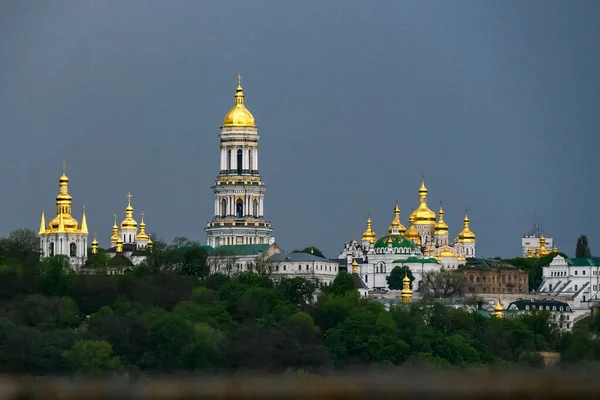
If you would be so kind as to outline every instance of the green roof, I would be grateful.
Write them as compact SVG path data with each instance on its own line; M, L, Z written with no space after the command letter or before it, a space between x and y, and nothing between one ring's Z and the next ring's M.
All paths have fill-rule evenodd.
M383 248L388 247L388 238L391 237L392 239L392 248L403 248L416 249L416 245L412 241L408 240L405 236L397 234L399 235L389 235L381 237L374 245L374 248Z
M582 258L573 258L567 259L567 264L570 266L600 266L600 257L594 257L584 258L580 257Z
M439 262L434 258L420 258L415 256L411 256L404 260L396 260L392 262L395 264L418 263L428 263L439 264Z
M472 258L468 258L465 267L468 268L479 269L483 270L502 269L519 269L512 265L497 259L488 259Z
M225 254L230 255L242 256L247 255L257 255L266 252L270 246L270 244L247 244L245 245L228 245L220 246L214 249L213 252Z

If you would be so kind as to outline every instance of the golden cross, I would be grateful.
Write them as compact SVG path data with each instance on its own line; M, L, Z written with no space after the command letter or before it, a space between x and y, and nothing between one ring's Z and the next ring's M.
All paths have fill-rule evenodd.
M66 169L67 165L66 161L63 161L62 164L62 172L64 176L66 173Z
M143 209L140 213L142 220L143 223L145 213L144 213Z
M424 173L422 172L421 174L422 182L424 182Z
M94 240L98 239L97 238L97 234L95 231L93 235Z
M114 218L114 223L116 226L117 217L117 213L116 212L113 214Z
M127 195L128 201L129 205L130 203L130 201L132 196L130 192L129 191Z
M241 74L238 73L238 85L241 85Z

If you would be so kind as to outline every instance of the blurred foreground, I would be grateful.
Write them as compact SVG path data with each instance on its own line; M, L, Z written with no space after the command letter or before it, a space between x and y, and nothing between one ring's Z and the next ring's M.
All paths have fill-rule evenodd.
M304 374L288 374L277 376L241 376L221 378L188 377L180 379L160 379L132 382L119 380L105 381L90 381L53 378L18 378L0 377L0 399L189 399L193 398L214 399L284 398L289 399L393 399L404 398L434 399L503 398L509 399L574 398L583 396L587 398L600 398L600 386L597 382L598 373L595 368L565 371L557 369L544 370L478 371L444 371L409 368L402 368L386 373L367 373L331 376L323 376Z

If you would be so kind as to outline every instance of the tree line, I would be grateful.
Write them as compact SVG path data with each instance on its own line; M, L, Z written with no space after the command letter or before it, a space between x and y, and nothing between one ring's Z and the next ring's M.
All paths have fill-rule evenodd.
M267 274L244 272L228 275L204 273L196 268L206 268L205 256L193 242L179 239L170 244L156 242L152 257L138 267L119 275L73 273L66 257L56 256L40 260L34 235L19 231L0 241L0 372L13 374L110 376L121 375L136 377L170 373L223 374L244 371L260 372L303 371L321 373L352 368L381 367L409 364L432 364L445 367L527 365L542 366L539 351L559 351L565 365L600 359L600 320L596 318L579 323L572 333L561 333L544 311L512 318L497 319L480 312L450 307L431 301L391 306L389 310L375 300L359 297L351 274L341 272L328 287L300 278L284 278L275 282Z

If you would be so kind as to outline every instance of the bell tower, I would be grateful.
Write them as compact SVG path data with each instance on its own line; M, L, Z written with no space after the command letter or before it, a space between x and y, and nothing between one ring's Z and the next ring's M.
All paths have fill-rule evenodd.
M241 84L241 76L238 75L238 84L234 98L234 104L230 111L226 114L220 134L220 170L216 181L212 188L214 196L214 208L213 217L205 229L207 237L207 245L214 247L226 245L259 244L270 244L274 243L271 224L264 219L264 196L266 187L259 174L258 161L258 143L259 139L258 130L253 116L245 106L245 97Z

